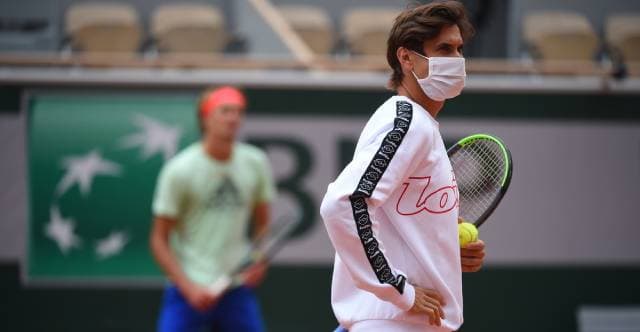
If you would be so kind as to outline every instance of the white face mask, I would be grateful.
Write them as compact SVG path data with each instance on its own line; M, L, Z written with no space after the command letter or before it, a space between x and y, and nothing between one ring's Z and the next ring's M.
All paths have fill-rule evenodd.
M436 101L441 101L453 98L460 94L465 85L466 72L465 71L465 59L461 57L427 57L415 52L414 53L428 61L429 67L429 73L427 77L422 79L418 78L416 74L412 71L414 76L424 92L428 97Z

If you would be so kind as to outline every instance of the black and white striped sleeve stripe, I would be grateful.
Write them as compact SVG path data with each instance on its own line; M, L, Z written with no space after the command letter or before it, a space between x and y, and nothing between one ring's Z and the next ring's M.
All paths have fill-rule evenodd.
M379 181L384 174L407 132L412 119L412 105L405 101L397 101L396 106L396 115L393 129L387 133L381 145L359 181L356 190L349 197L358 234L370 264L380 283L386 283L391 285L402 295L405 285L406 277L400 274L394 274L382 252L379 248L379 244L372 231L372 223L369 213L366 199L371 197Z

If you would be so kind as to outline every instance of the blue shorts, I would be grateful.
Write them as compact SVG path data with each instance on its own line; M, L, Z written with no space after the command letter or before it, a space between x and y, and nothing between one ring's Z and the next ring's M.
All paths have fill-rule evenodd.
M253 290L246 287L237 288L228 292L210 309L204 312L198 311L190 306L175 285L168 285L165 289L163 302L158 323L158 332L198 332L202 331L239 332L263 332L264 328L258 303Z

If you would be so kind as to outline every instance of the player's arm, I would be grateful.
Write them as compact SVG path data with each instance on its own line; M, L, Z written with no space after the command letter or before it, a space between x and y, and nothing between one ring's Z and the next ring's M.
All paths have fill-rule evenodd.
M171 231L175 226L177 222L175 219L163 217L155 217L150 235L150 248L154 258L167 277L173 282L193 307L200 310L204 310L211 306L216 301L216 297L211 294L205 288L194 283L190 280L182 270L169 245L169 236Z
M345 264L356 286L373 294L382 300L390 302L405 310L410 310L417 302L424 303L428 296L406 281L407 276L382 254L391 250L382 243L373 231L377 222L367 211L372 208L379 206L388 200L390 196L409 174L415 169L418 158L426 156L428 144L432 141L431 132L422 130L412 125L404 132L395 127L383 133L369 145L359 149L354 158L329 187L322 203L320 212L327 229L329 236L338 256ZM393 148L395 152L392 157L389 152L385 150L385 145L389 145L390 135L402 133L402 141ZM388 159L380 155L380 151L384 151ZM441 303L433 304L437 308Z
M270 204L267 202L261 202L255 205L253 213L253 230L252 239L255 240L262 237L268 232L270 221Z
M175 226L177 222L175 219L164 217L155 217L150 234L150 248L154 258L160 267L169 279L174 282L179 289L183 289L189 284L189 280L182 270L169 245L169 239L170 233Z
M256 205L253 212L253 223L252 240L255 241L265 235L268 231L270 220L270 207L269 203L264 202ZM258 262L248 267L244 273L244 284L250 287L256 287L261 284L266 274L267 266L266 262Z
M257 184L253 199L255 203L252 213L253 217L253 239L259 238L267 233L270 225L270 212L271 214L270 203L274 200L276 193L276 188L268 158L265 153L261 152L257 155L256 164Z
M266 155L261 154L258 165L258 176L259 180L255 197L256 203L252 212L253 218L253 227L252 240L254 241L264 236L268 233L270 224L270 203L273 199L275 195L275 187L273 179ZM255 287L261 284L266 274L267 266L264 262L260 262L248 268L245 272L245 284L250 287Z
M176 286L187 300L191 306L199 310L205 310L217 300L216 296L205 288L191 281L182 269L178 260L172 251L169 240L171 232L178 224L185 195L184 185L185 179L181 177L180 172L170 163L164 166L158 178L153 200L153 208L154 218L150 234L150 249L155 260L166 275Z

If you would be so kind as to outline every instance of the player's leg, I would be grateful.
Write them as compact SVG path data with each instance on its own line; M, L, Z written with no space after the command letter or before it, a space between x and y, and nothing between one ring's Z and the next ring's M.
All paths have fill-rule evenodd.
M174 285L169 285L165 288L162 306L160 310L160 316L158 322L158 332L194 332L199 331L201 327L207 323L207 313L201 313L192 308Z
M259 305L257 299L253 290L246 287L239 287L229 292L222 298L218 304L218 318L217 325L220 326L220 332L260 332L264 331L263 321Z

